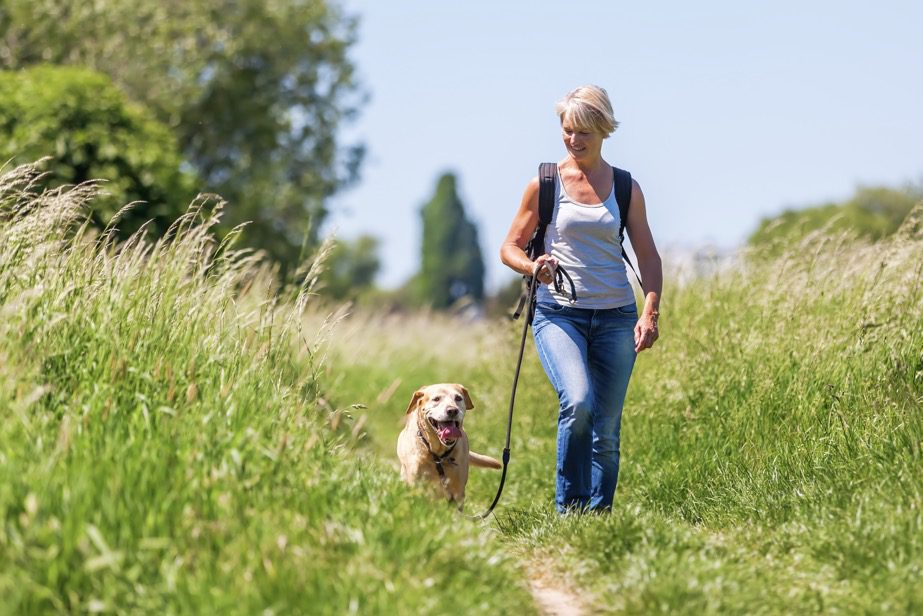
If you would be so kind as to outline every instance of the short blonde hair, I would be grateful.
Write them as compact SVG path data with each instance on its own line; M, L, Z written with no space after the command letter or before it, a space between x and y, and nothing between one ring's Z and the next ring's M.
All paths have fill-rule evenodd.
M599 133L606 137L612 134L619 126L619 122L615 119L609 97L605 89L594 85L586 85L577 88L569 93L557 103L555 109L562 123L566 120L571 120L577 127Z

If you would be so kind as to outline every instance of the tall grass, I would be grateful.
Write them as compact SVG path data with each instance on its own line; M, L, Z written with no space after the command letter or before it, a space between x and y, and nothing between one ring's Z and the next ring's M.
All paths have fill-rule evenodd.
M528 354L517 398L510 475L495 519L476 523L398 483L393 449L407 402L418 385L438 381L463 382L476 402L465 423L475 451L500 454L520 324L462 321L435 314L328 314L311 301L311 273L302 288L278 288L259 257L216 242L209 231L221 207L199 200L161 242L135 236L124 246L82 224L93 185L41 194L34 191L35 169L23 166L0 179L0 612L263 613L505 613L534 610L526 591L528 577L570 587L593 608L609 613L918 613L923 610L923 209L916 209L897 236L875 245L819 232L777 259L746 258L739 266L666 291L659 344L639 357L623 417L621 478L612 515L559 517L552 508L556 399L532 351ZM467 512L476 512L492 498L499 473L475 469L469 482Z
M759 614L824 613L920 613L923 609L923 215L921 204L894 237L872 245L849 236L818 233L771 259L749 254L738 266L666 291L660 342L640 356L623 414L622 473L612 515L559 518L552 507L556 400L532 352L528 356L517 399L510 475L495 523L513 551L529 561L532 574L570 585L602 611L616 613L722 613ZM371 436L388 458L405 401L416 386L428 381L461 381L470 387L476 407L465 421L475 449L496 454L501 449L519 325L481 324L466 326L447 318L369 316L349 320L334 341L334 371L339 397L367 403ZM469 489L469 503L474 510L492 497L497 475L475 471ZM351 354L352 345L381 345L367 353Z
M463 523L447 509L401 487L388 466L356 449L363 432L347 411L327 401L322 345L330 323L307 324L304 318L313 272L302 289L278 289L257 255L233 249L233 237L218 245L211 232L221 208L205 199L196 202L165 238L151 243L140 233L118 246L108 231L96 234L84 223L86 203L96 194L94 185L37 193L35 168L19 167L0 177L0 532L0 612L293 613L436 613L449 602L463 612L506 611L530 603L520 574L485 527Z

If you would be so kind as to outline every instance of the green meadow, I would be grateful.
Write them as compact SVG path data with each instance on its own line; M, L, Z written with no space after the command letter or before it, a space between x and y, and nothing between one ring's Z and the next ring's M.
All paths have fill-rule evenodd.
M923 612L923 212L919 205L896 234L876 243L820 231L763 259L752 253L706 277L666 286L658 345L640 355L623 416L620 482L612 515L559 517L552 508L556 399L528 343L514 418L510 474L495 516L476 521L398 480L394 447L408 401L416 387L431 382L463 382L475 402L465 422L474 450L500 457L521 322L461 320L437 313L389 313L325 305L314 294L315 269L302 287L280 286L258 256L211 237L220 205L197 201L164 239L152 242L137 234L124 245L84 223L92 186L37 194L31 167L5 170L0 186L0 613L481 614L538 613L530 588L534 581L569 591L588 614L913 614ZM494 496L499 472L473 469L465 514L479 513Z

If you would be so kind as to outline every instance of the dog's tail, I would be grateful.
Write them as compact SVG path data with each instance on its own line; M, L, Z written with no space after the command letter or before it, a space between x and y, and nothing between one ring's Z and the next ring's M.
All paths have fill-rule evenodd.
M472 466L486 468L499 469L503 468L501 462L491 457L473 452L469 452L469 461Z

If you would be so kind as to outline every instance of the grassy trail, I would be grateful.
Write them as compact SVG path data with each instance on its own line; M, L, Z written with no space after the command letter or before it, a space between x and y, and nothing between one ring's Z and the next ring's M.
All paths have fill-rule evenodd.
M215 242L209 230L218 212L198 202L165 239L152 244L139 236L121 247L82 224L91 186L38 195L30 189L36 172L20 167L0 176L0 613L444 614L535 613L529 579L577 590L590 611L625 614L921 613L923 604L923 209L918 208L895 238L872 246L839 237L812 236L787 257L747 264L667 293L658 348L640 356L622 420L622 470L615 509L610 516L558 517L552 506L556 403L532 352L527 354L516 411L510 477L495 519L474 523L398 481L394 445L410 395L421 384L448 380L467 384L476 405L465 422L475 451L500 454L519 328L505 323L466 324L436 315L353 315L333 324L311 305L310 273L302 287L278 287L256 257ZM478 468L468 484L468 513L485 508L497 486L498 474Z
M527 354L516 410L510 476L494 524L500 542L529 563L531 573L576 589L592 609L623 614L670 613L918 613L923 606L923 251L919 223L912 218L892 241L869 247L843 238L813 237L786 258L751 264L669 293L661 341L654 352L641 354L628 398L623 423L622 470L615 509L610 516L559 518L552 510L555 398L532 352ZM498 456L501 447L519 327L500 324L465 325L429 314L401 318L357 316L341 326L331 354L331 388L339 400L363 401L372 450L390 462L403 410L417 385L454 380L468 385L476 406L465 419L474 449ZM485 506L496 487L496 474L473 471L467 508L473 512Z

